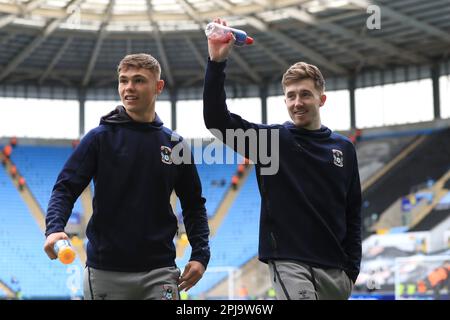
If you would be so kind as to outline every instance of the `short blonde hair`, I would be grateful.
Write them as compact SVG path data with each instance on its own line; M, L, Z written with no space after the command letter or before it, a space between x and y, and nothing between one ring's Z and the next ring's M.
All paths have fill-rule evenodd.
M152 56L149 54L139 53L137 54L131 54L124 57L120 62L117 68L117 74L119 75L122 69L126 69L130 67L139 68L143 68L148 70L156 75L157 79L159 79L161 74L161 68L159 62Z
M286 72L283 75L281 83L282 83L283 91L284 93L286 86L287 86L295 82L306 79L312 79L314 83L316 89L321 93L323 93L325 89L325 81L321 72L315 65L310 64L303 62L297 62L288 68Z

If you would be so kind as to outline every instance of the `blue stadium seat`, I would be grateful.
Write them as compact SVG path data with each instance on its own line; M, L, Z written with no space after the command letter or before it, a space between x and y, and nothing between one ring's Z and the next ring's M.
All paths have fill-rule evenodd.
M241 267L247 262L257 255L258 245L259 220L260 208L260 196L258 190L256 178L253 170L249 174L248 180L241 188L240 192L214 237L210 239L211 255L210 263L208 267L210 270L216 267L231 267L237 268ZM225 270L224 272L207 272L198 284L189 291L193 296L209 290L220 281L226 278L228 274ZM192 249L188 246L183 257L177 260L177 265L182 269L189 259Z
M12 182L3 169L0 170L0 279L7 285L16 291L20 290L23 298L46 299L50 298L59 299L67 299L73 296L81 296L81 277L83 268L78 258L70 266L66 266L57 261L52 261L48 258L43 250L44 238L43 232L39 228ZM73 292L68 288L71 283L75 286ZM75 277L70 273L76 272Z
M213 216L218 208L219 205L230 185L231 178L235 173L237 169L237 160L242 158L236 155L236 153L226 146L221 145L221 146L215 148L221 148L223 156L221 163L215 163L212 165L205 163L204 159L201 159L200 156L205 149L204 147L199 150L197 148L193 148L193 153L199 175L202 185L202 194L206 199L206 205L207 213L209 218ZM233 164L226 164L226 156L227 152L231 152L234 160ZM177 199L176 213L179 218L182 212L179 200ZM221 186L221 180L225 183Z
M67 146L31 146L19 145L14 150L11 156L11 160L15 163L21 175L25 177L26 181L32 192L45 214L46 212L51 195L53 187L56 181L58 175L64 164L71 154L74 148ZM75 204L73 210L82 215L83 211L80 199L78 199Z

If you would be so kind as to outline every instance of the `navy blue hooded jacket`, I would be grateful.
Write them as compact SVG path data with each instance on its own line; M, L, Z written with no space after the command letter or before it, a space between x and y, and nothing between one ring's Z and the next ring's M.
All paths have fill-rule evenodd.
M288 122L282 125L266 125L251 123L232 113L227 110L224 87L226 62L221 63L208 61L203 93L204 105L204 118L207 128L220 130L222 137L226 136L225 129L279 130L279 141L273 141L279 146L279 171L272 175L262 175L261 170L264 166L259 156L255 159L257 179L262 201L261 208L259 246L259 259L264 262L280 259L301 261L315 267L328 268L338 268L345 271L354 282L359 274L361 255L361 189L356 154L353 144L345 137L332 132L324 125L318 130L309 130L297 128L293 123ZM273 137L268 131L268 146L271 147ZM257 144L260 150L263 143L259 136ZM276 150L272 150L272 157L278 156ZM248 144L245 156L249 157Z
M164 127L158 116L152 123L141 123L133 121L126 112L123 106L118 106L115 110L102 118L99 126L88 133L82 140L64 166L56 181L48 207L46 219L46 236L52 233L63 231L71 213L75 201L93 178L95 189L93 201L93 214L88 224L86 233L89 240L87 247L87 265L97 269L130 272L142 272L162 267L175 266L176 251L174 244L174 237L177 231L177 219L172 210L170 203L170 195L174 189L181 202L185 226L192 249L191 259L201 262L206 268L210 257L209 244L209 229L200 180L194 164L176 164L172 162L169 151L183 139Z

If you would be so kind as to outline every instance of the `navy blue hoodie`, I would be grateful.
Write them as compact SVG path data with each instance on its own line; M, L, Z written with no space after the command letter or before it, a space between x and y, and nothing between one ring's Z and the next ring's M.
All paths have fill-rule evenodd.
M93 178L95 189L93 201L93 214L88 224L86 233L89 240L87 247L87 265L97 269L130 272L142 272L162 267L175 266L176 251L174 244L174 237L177 231L177 219L172 210L170 203L170 195L174 189L181 202L184 221L192 250L191 260L200 261L206 268L210 258L209 243L209 230L200 181L194 164L174 164L168 156L173 147L182 141L182 137L177 136L164 126L158 117L151 123L141 123L133 121L126 112L123 106L118 106L115 110L102 118L99 126L88 133L82 140L64 166L56 181L48 207L46 219L46 236L52 233L63 231L72 210L75 201Z
M264 167L259 158L255 159L257 179L262 201L261 206L259 249L259 259L264 262L280 259L301 261L315 267L328 268L338 268L344 270L351 279L355 282L359 272L361 257L361 191L356 154L353 144L344 136L334 133L324 125L318 130L309 130L298 128L292 123L288 122L282 125L266 125L251 123L232 113L227 110L224 86L225 76L224 69L227 64L208 61L203 93L204 105L204 118L207 128L219 130L225 138L225 129L256 129L279 130L279 171L272 175L262 175L260 169ZM272 140L269 132L267 145L271 146ZM257 144L260 148L262 143L260 137Z

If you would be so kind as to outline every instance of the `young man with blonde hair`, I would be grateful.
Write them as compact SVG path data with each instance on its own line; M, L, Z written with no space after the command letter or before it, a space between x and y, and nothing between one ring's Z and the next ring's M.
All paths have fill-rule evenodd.
M87 227L87 261L84 276L84 299L141 299L170 300L179 299L179 290L189 289L199 281L205 271L210 257L209 244L209 230L200 181L194 162L177 164L172 161L171 150L183 139L164 126L155 111L155 103L164 86L158 61L149 54L133 54L125 57L118 66L118 90L122 104L101 119L99 126L87 133L66 163L58 177L49 203L46 219L46 241L43 248L51 260L56 258L53 246L59 239L69 239L64 229L76 200L93 178L95 187L92 216ZM170 197L174 189L181 203L188 238L192 247L191 257L182 274L175 264L176 253L173 240L177 230L177 218L172 211Z
M361 257L361 191L355 148L348 138L333 132L322 124L319 111L326 101L325 82L319 69L311 64L299 62L291 66L282 77L285 104L292 121L279 125L266 125L251 123L228 111L224 86L226 61L233 45L234 39L227 43L208 40L209 56L204 85L204 118L207 128L226 136L225 131L232 129L279 132L270 136L272 141L261 139L267 135L260 135L254 144L260 146L265 143L272 148L272 157L279 156L279 169L274 175L263 174L264 164L259 156L249 157L256 163L256 171L261 200L259 247L259 259L269 265L270 277L278 299L348 299L359 272ZM227 24L222 19L215 19L217 23Z

